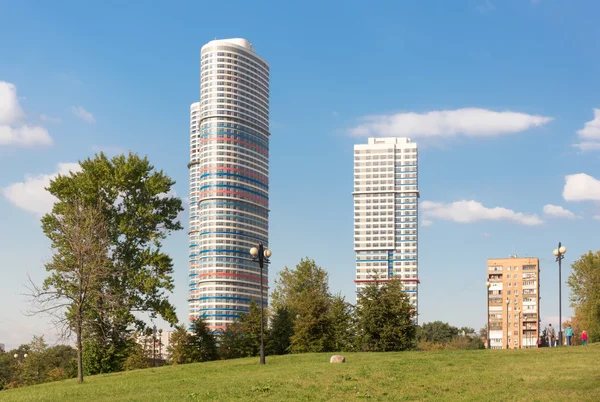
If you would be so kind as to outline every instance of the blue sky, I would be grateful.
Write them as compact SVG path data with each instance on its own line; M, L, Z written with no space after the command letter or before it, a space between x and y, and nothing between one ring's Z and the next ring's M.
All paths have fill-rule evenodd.
M597 249L600 209L600 111L597 118L593 108L600 108L600 27L596 20L600 7L596 1L527 0L401 1L372 3L364 1L326 2L231 2L221 9L218 2L0 1L0 248L0 342L12 347L28 341L33 334L53 335L46 319L24 317L27 274L39 283L44 277L43 263L52 255L40 228L39 217L53 202L41 189L50 176L101 149L111 154L131 150L144 155L178 181L174 189L183 198L188 192L189 104L199 99L199 52L202 45L215 38L245 37L271 65L270 234L274 272L308 255L330 272L330 288L354 301L352 145L367 141L363 135L407 135L420 145L421 224L419 238L420 322L437 320L480 328L485 324L485 287L486 259L514 254L540 257L543 326L558 315L558 277L552 251L560 239L568 248L562 278L570 274L569 264L583 252ZM172 297L182 321L187 318L187 237L183 231L172 236L164 247L174 257L176 290ZM563 316L571 315L564 284Z

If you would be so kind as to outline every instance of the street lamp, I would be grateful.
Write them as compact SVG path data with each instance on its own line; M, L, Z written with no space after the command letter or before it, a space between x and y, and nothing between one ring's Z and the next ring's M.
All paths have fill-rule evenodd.
M559 330L558 337L559 343L558 341L559 346L562 346L562 308L561 304L562 300L561 289L562 285L561 280L561 263L567 250L566 247L561 245L561 242L558 243L558 248L553 251L554 256L555 256L558 263L559 271L559 277L558 275L559 281Z
M18 363L23 363L23 360L29 356L27 355L29 354L25 353L22 355L18 355L20 354L16 353L12 356L20 362Z
M506 349L509 349L509 331L508 314L508 310L510 301L508 297L506 299L506 328Z
M491 349L489 333L490 333L489 306L489 289L491 285L489 281L486 281L485 285L486 287L486 294L487 308L486 312L487 318L487 325L486 329L487 329L486 333L487 341L487 349Z
M522 347L522 341L521 322L521 311L519 307L516 308L518 319L518 340L517 338L518 344L518 348L521 349Z
M261 308L260 351L260 364L265 365L264 335L264 304L263 281L263 268L265 263L270 263L269 259L272 254L271 250L265 249L264 248L261 242L258 247L259 248L254 247L250 249L250 253L252 256L254 261L259 263L260 271L260 286L261 300L260 304Z

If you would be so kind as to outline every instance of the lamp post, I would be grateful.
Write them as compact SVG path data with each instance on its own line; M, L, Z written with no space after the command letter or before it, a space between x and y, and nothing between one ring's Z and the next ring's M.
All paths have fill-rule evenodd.
M486 311L487 319L486 333L487 341L487 348L491 350L490 339L489 335L490 331L489 306L489 291L490 285L491 285L489 281L486 281L485 285L486 287L486 295L487 307Z
M510 302L509 298L506 298L506 328L506 349L509 349L509 332L508 315L508 310L509 302Z
M21 355L17 353L16 352L13 356L14 358L18 360L19 363L23 363L24 359L26 359L28 356L27 352Z
M259 248L254 247L250 249L250 253L253 257L253 261L258 262L260 269L260 287L261 299L260 305L261 309L260 350L260 364L265 365L264 335L264 303L263 280L263 268L265 263L270 263L269 259L272 254L271 250L265 249L261 242L258 247Z
M520 308L517 307L518 325L518 340L517 338L518 344L518 348L521 349L522 347L522 341L521 322L521 312Z
M562 347L562 300L561 289L562 285L561 280L561 263L567 250L566 247L561 245L561 242L558 243L558 248L553 251L554 256L555 256L558 263L559 271L559 312L558 345Z

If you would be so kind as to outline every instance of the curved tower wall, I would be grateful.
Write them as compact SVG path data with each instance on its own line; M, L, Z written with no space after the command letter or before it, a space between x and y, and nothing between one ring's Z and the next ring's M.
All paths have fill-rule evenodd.
M201 72L200 101L190 106L190 165L189 278L189 319L204 316L211 330L219 332L239 317L240 313L247 312L252 298L260 304L260 267L250 258L249 249L261 243L268 248L269 122L269 65L255 53L252 44L244 39L213 40L201 48ZM263 268L264 302L267 306L268 290L268 267Z

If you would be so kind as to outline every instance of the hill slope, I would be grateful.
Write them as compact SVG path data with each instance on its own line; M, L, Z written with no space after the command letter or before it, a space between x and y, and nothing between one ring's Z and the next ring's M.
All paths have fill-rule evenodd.
M334 365L328 362L330 354L310 354L267 357L267 366L259 367L257 358L244 359L165 367L89 377L82 386L71 380L0 392L0 400L7 401L224 401L232 400L309 401L370 399L375 400L497 400L560 400L597 401L600 394L600 345L591 345L584 347L499 351L455 351L387 353L347 353L347 363Z

